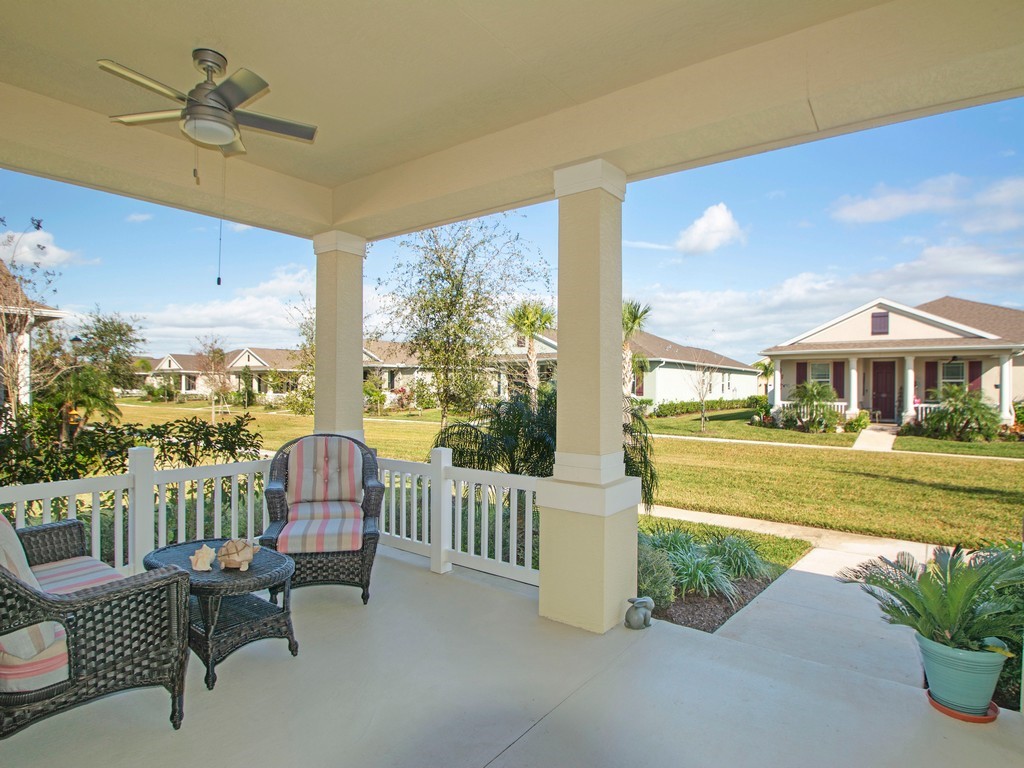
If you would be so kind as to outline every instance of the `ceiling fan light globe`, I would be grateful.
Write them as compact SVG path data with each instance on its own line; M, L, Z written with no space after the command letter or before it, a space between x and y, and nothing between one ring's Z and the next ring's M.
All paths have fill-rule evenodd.
M181 126L182 131L194 141L201 144L212 146L223 146L233 143L239 136L237 126L228 121L220 119L214 116L189 116L182 121Z

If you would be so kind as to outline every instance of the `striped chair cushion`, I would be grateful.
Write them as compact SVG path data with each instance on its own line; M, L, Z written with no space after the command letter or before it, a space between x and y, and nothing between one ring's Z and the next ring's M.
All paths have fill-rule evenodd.
M362 532L363 524L361 514L357 517L326 519L298 520L287 523L283 528L277 540L277 550L284 553L340 552L360 550L362 544Z
M98 560L90 557L77 557L38 565L32 569L43 591L58 594L63 594L121 579L124 577L114 569Z
M60 626L53 622L41 622L12 632L4 633L0 632L0 651L24 659L31 659L55 643L57 630ZM0 567L4 568L26 585L36 589L43 589L29 565L22 545L14 528L4 515L0 513Z
M362 453L354 442L339 436L311 436L302 439L291 448L288 459L288 476L287 499L289 505L302 502L332 500L361 502L363 494L362 481Z
M362 508L359 503L350 501L317 501L313 502L302 502L291 505L289 509L288 521L309 520L355 518L362 519Z
M0 693L10 693L34 691L66 680L69 676L68 665L68 650L64 629L58 623L54 643L31 659L23 659L11 654L0 651Z

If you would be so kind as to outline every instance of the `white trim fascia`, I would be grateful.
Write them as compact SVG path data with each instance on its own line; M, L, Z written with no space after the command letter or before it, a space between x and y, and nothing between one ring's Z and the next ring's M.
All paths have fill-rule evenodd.
M623 201L626 193L626 175L624 171L602 159L595 159L567 167L554 170L553 183L556 198L594 189L602 189Z
M316 256L325 253L339 251L359 256L365 259L367 255L366 246L366 239L347 232L335 230L314 234L313 241L313 249Z
M363 354L368 356L374 360L378 362L382 362L382 359L371 352L365 347L362 347Z
M233 361L225 367L229 369L236 367L245 367L237 365L242 356L247 353L257 360L258 360L260 364L269 370L280 370L278 369L274 369L261 357L250 348L247 347L242 349Z
M153 370L154 373L171 371L175 370L180 371L181 367L177 360L172 355L168 354L161 358ZM167 360L172 361L177 368L161 368Z
M821 355L830 355L849 356L853 354L858 354L875 359L883 359L889 357L898 357L908 352L925 355L929 353L940 355L945 352L956 351L969 351L988 352L994 354L999 354L1001 350L1011 350L1010 354L1018 354L1011 351L1024 349L1017 342L1003 346L968 344L954 344L938 347L933 346L917 347L911 345L900 347L876 347L808 350L779 351L771 353L770 358L776 358L783 357L788 358L805 357L809 358Z
M926 312L878 296L875 300L866 303L809 331L788 340L776 346L788 346L801 341L862 312L874 306L883 306L889 309L921 319L948 329L964 332L987 339L999 339L999 336Z
M721 365L717 364L698 361L654 357L656 358L648 358L649 362L673 363L683 365L689 365L693 366L702 365L715 370L729 370L752 374L760 375L756 369L742 366Z

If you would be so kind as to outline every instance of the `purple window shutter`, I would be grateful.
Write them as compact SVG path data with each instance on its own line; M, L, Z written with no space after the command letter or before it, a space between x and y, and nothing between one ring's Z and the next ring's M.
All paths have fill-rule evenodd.
M971 391L977 391L981 389L982 365L981 361L969 361L968 366L968 377L969 383L967 388Z
M807 362L796 362L796 380L795 384L798 386L806 382L808 377L808 366Z
M845 361L834 361L832 369L832 385L839 399L845 399Z
M925 363L925 399L929 398L932 391L938 389L938 362L933 361Z

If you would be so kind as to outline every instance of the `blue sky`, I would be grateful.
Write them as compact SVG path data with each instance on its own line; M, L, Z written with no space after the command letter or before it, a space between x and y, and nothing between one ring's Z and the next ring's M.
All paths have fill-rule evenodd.
M623 214L623 282L625 295L653 305L650 331L684 344L706 347L749 363L759 351L881 295L911 305L948 295L1024 309L1024 98L830 139L628 185ZM27 227L32 216L44 219L44 231L23 237L22 245L45 244L48 261L60 272L53 304L76 313L99 309L140 317L151 355L191 351L199 335L218 334L231 346L294 347L297 337L290 307L313 292L314 259L309 241L224 222L220 287L216 283L220 222L214 219L0 169L0 213L13 231ZM509 222L556 268L557 206L549 203L520 210ZM399 246L397 240L373 244L366 265L366 311L377 308L377 278L387 274Z

